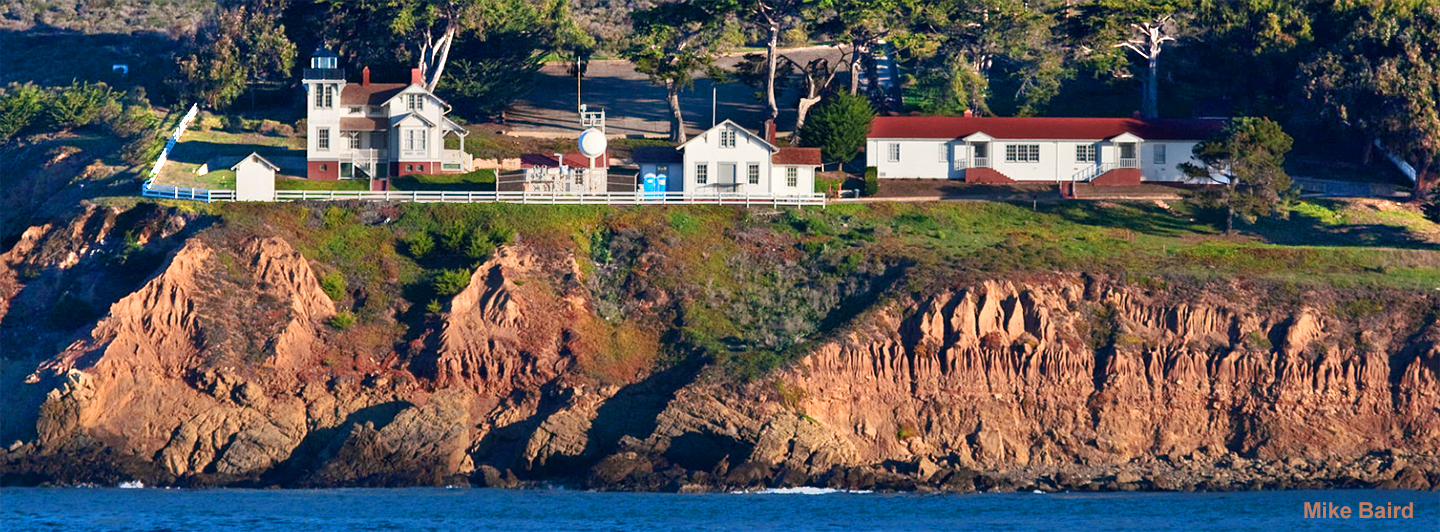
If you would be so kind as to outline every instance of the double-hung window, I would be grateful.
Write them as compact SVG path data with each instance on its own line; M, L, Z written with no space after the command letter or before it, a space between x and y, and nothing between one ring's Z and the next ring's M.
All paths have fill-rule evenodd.
M950 148L948 144L944 143L939 145L938 156L938 161L943 163L944 162L948 162L949 158L949 152Z
M900 162L900 143L890 143L888 146L888 162Z
M798 187L798 168L794 167L786 167L786 186L791 188Z
M1012 144L1006 146L1006 162L1011 163L1039 163L1039 145L1027 144Z
M1076 163L1095 163L1097 159L1096 147L1093 145L1080 145L1076 147Z
M728 129L720 131L720 148L732 148L736 147L737 141L737 133L733 130Z
M410 111L420 111L424 109L424 96L420 94L408 94L406 97L406 108Z
M1163 165L1167 164L1167 153L1165 144L1153 144L1153 162L1157 165Z
M327 151L330 149L330 130L326 128L317 129L317 137L316 146L318 150Z
M325 109L333 108L333 97L336 89L336 85L330 84L320 84L315 86L315 107Z
M747 178L748 184L754 185L758 185L760 181L760 165L752 163L748 165Z
M406 130L406 151L425 151L427 148L427 135L424 130Z
M696 183L702 185L707 184L708 180L708 165L705 163L697 163L695 169L695 177Z

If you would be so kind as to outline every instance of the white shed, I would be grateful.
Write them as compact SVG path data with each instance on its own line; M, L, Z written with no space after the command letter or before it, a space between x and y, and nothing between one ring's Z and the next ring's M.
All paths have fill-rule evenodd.
M257 153L251 153L230 168L236 172L236 200L241 201L274 201L275 191L275 177L280 168Z

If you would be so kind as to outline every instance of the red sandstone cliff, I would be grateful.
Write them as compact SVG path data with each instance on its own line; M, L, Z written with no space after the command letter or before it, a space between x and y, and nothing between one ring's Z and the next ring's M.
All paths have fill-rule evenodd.
M406 356L350 351L325 321L336 312L305 258L279 238L250 239L231 249L198 237L181 242L154 275L117 301L67 347L18 374L22 364L9 359L0 375L6 385L44 391L43 404L27 409L21 401L5 409L6 434L25 440L0 455L5 474L17 479L87 479L75 464L107 463L105 471L163 482L337 485L476 483L507 486L526 480L585 481L598 488L681 489L797 484L914 489L1100 489L1363 485L1428 488L1440 479L1440 328L1433 322L1434 296L1419 293L1362 320L1343 316L1321 299L1298 305L1264 305L1261 293L1238 283L1195 294L1172 294L1069 274L962 284L917 300L904 297L879 303L793 365L755 383L739 384L699 366L681 364L625 385L602 385L580 372L567 346L593 311L574 262L519 245L504 247L476 270L468 286ZM60 228L36 228L0 260L7 305L27 284L15 270L28 262L56 268L70 259L70 252L40 256L48 239L89 240Z

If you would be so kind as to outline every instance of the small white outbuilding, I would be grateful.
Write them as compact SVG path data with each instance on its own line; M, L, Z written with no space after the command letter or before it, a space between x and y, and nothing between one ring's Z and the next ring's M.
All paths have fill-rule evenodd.
M275 177L280 168L276 165L258 154L252 152L230 168L236 172L236 200L241 201L262 201L267 202L274 201L275 193Z

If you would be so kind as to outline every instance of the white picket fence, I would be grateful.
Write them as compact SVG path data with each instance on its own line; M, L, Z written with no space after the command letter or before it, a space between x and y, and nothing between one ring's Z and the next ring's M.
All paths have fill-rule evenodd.
M168 159L169 154L176 144L181 136L198 114L198 104L192 104L192 106L182 118L174 131L168 140L166 145L152 167L147 177L147 182L152 181L159 173Z
M333 201L352 200L433 203L496 203L574 205L645 205L668 204L702 204L748 206L815 205L826 206L826 196L820 193L788 195L756 195L732 193L693 195L680 192L619 192L584 194L573 193L506 191L501 192L447 191L324 191L280 190L275 193L275 201L303 201L312 200Z
M150 180L146 180L142 187L142 196L152 198L190 200L207 202L224 201L235 201L237 191L225 189L210 189L187 187L179 187L163 185L154 185Z

